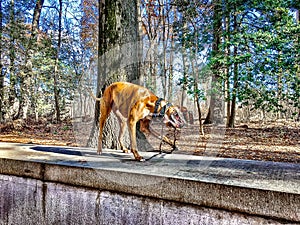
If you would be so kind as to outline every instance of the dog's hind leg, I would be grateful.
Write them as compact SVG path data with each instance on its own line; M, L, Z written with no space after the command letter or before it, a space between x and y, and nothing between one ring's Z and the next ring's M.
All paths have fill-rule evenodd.
M98 145L97 152L97 154L101 154L102 152L102 147L103 131L104 125L106 120L108 116L111 111L111 106L108 104L102 99L100 101L100 110L99 127Z
M123 117L119 111L115 111L117 112L114 112L117 117L118 120L120 125L119 137L118 140L120 144L121 149L124 153L128 153L128 149L124 146L123 142L123 138L125 131L126 125L127 127L125 118L123 118Z

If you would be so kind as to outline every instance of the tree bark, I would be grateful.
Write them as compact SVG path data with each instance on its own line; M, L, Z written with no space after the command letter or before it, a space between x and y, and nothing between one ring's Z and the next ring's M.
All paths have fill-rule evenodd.
M9 119L14 119L18 117L18 112L15 112L13 106L15 101L17 97L15 88L16 84L15 63L15 57L16 59L15 50L15 45L14 47L15 39L15 32L16 34L15 28L16 30L15 23L15 11L14 0L11 0L10 3L10 32L9 30L10 35L9 54L9 62L10 60L9 68L10 82L9 89L8 104L10 109L9 110Z
M193 72L194 82L193 86L194 90L193 91L195 96L195 100L197 108L199 125L199 134L203 136L204 134L204 129L202 119L202 114L200 102L201 99L199 99L199 92L198 94L199 88L198 84L199 82L199 72L197 62L197 55L199 51L198 36L198 32L196 31L196 48L195 53L191 59L192 70ZM198 30L197 29L196 26L197 25L193 23L194 30ZM195 65L196 62L196 67Z
M186 80L187 78L187 72L188 74L187 70L188 66L187 65L187 55L186 50L183 46L182 48L182 56L183 68L184 66L183 71L183 79ZM180 105L181 108L185 106L184 105L186 102L187 95L186 92L186 82L184 82L182 86L181 94Z
M36 3L33 15L32 25L31 29L31 33L27 47L27 49L25 57L25 62L23 66L23 70L21 72L21 93L19 115L20 118L27 119L30 106L33 103L31 101L34 94L32 87L33 87L33 82L32 59L35 52L35 48L34 45L35 45L37 41L38 31L39 22L42 8L44 1L45 0L37 0ZM34 105L36 103L34 102L33 102Z
M170 40L171 44L171 50L169 54L169 71L168 84L169 82L168 89L168 95L167 99L171 102L173 102L173 81L174 77L173 72L174 72L173 63L174 56L175 42L174 31L172 27ZM174 7L172 6L170 10L173 12L174 17L174 21L177 21L177 15ZM168 16L168 24L170 24L170 16Z
M233 128L235 125L236 106L236 101L238 89L238 65L235 61L234 66L234 76L232 96L231 107L231 111L228 126L229 127ZM237 48L238 47L234 46L234 50L233 53L235 58L237 55Z
M199 90L198 83L198 73L199 75L198 67L194 65L194 61L192 59L192 66L194 79L194 83L193 88L194 88L195 100L197 108L199 125L199 133L200 135L204 135L204 129L202 119L202 114L200 102L199 96L197 92ZM198 52L198 46L196 43L196 52Z
M138 28L137 1L125 0L126 1L116 0L99 0L99 26L98 49L98 68L97 87L98 97L100 97L107 86L116 81L128 81L134 83L139 83L139 54L138 36L139 32ZM119 123L115 116L111 113L110 117L107 119L103 133L103 148L111 148L109 149L121 148L117 140L118 136ZM99 103L96 103L96 107L95 124L88 145L93 146L97 143L99 115ZM137 137L138 146L142 144L145 145L146 137L137 129L138 134ZM129 136L125 134L124 139L125 137L124 143L129 143Z
M164 1L160 2L159 0L160 8L160 15L162 26L162 36L163 56L161 69L162 73L161 72L162 77L162 81L163 89L162 88L163 94L163 98L168 99L168 96L171 96L169 95L167 86L172 86L172 80L168 79L167 73L168 69L167 56L167 43L171 42L170 41L169 39L170 33L170 28L169 17L170 9L172 8L167 8L167 6Z
M187 39L186 41L184 36L183 38L181 51L182 57L183 75L183 79L184 81L182 87L181 93L180 106L181 108L184 107L184 104L186 101L187 96L186 91L186 86L187 82L186 81L188 74L188 62L187 49L187 45L186 47ZM185 33L187 29L187 22L185 16L183 16L182 21L182 27L183 33Z
M222 118L220 118L221 114L220 115L220 110L222 110L221 104L222 104L221 95L222 91L220 89L220 64L219 62L215 62L212 66L212 73L213 71L212 80L212 90L210 104L208 113L204 122L204 124L219 123L220 123ZM217 57L220 53L221 36L222 22L222 8L221 1L219 0L214 0L213 3L214 7L213 20L213 36L212 53L212 57Z
M296 20L299 25L300 19L300 10L299 7L296 11ZM298 63L296 74L296 75L300 81L300 63ZM300 106L298 109L298 114L296 120L299 121L300 121ZM298 48L300 44L300 38L298 35ZM297 85L297 89L299 90L300 89L299 85ZM299 97L298 102L300 105L300 99ZM298 60L299 62L299 57Z
M236 101L238 89L238 64L235 60L233 67L234 65L233 72L234 73L233 82L232 98L231 107L231 111L228 126L233 128L235 125L236 106ZM234 33L238 33L238 29L237 18L235 14L233 20L234 26L233 24ZM238 57L237 56L237 46L234 46L233 55L234 58Z
M4 119L4 111L5 111L3 103L4 101L4 72L2 68L3 68L2 59L2 48L3 50L2 44L3 26L3 22L2 5L2 0L0 3L0 122L1 124Z
M57 48L56 53L55 62L53 79L54 81L54 96L55 102L56 120L58 124L61 120L60 116L59 95L59 86L58 82L59 76L59 56L61 47L61 43L62 25L62 0L59 0L59 15L58 40Z
M225 29L227 34L226 34L224 38L226 43L225 48L226 65L225 66L225 74L226 78L224 84L224 89L226 105L226 127L230 126L229 125L229 123L231 111L230 98L231 100L230 91L230 67L229 63L230 57L230 16L229 6L227 2L226 6L227 8L224 24L225 22Z

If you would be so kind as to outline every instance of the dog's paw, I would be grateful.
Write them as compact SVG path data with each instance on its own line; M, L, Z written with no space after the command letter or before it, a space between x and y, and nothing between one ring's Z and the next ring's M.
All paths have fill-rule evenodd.
M143 162L147 161L143 158L142 158L138 161Z

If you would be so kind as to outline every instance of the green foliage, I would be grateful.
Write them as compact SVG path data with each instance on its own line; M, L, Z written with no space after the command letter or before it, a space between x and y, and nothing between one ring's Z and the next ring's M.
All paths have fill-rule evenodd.
M199 11L196 5L190 4L189 15L183 14L183 18L188 24L185 32L180 32L181 27L177 26L177 31L180 35L178 41L183 44L188 49L188 52L193 52L195 59L203 54L203 48L197 48L194 46L210 46L207 57L207 66L216 73L216 69L224 83L230 81L230 95L236 92L239 103L244 105L251 104L253 108L267 111L278 112L286 112L288 108L293 107L296 112L300 105L300 98L299 93L300 86L299 82L300 76L300 53L299 38L300 28L299 21L295 21L293 9L300 9L299 4L294 1L275 0L259 1L249 1L232 0L220 2L221 6L215 8L209 13L209 9L202 9L207 13L194 13ZM197 90L194 90L194 73L190 72L187 76L183 77L180 81L183 87L187 87L187 92L192 95L198 94ZM213 29L218 20L222 20L221 32L217 30L219 37L213 36L217 34ZM204 21L205 30L202 25L196 27L192 26L194 20ZM218 13L218 17L213 17L213 10L217 10L221 7L223 11ZM212 51L213 45L217 45L218 51ZM233 86L234 79L237 79L237 86ZM217 38L220 38L221 42L217 43Z
M190 76L185 78L180 78L178 84L179 85L183 86L187 90L187 94L195 98L197 95L197 98L199 101L204 100L206 100L205 94L204 90L202 90L198 88L196 88L197 86L197 80L193 77Z
M251 59L244 68L244 72L240 90L239 98L241 102L246 103L250 100L254 101L253 108L262 108L268 111L279 112L277 111L285 112L287 107L289 107L292 98L295 102L293 103L296 108L297 100L295 86L292 85L297 77L297 51L299 51L299 43L297 43L298 36L297 32L300 28L299 24L295 23L294 19L291 13L288 9L280 7L278 1L274 1L272 7L268 4L266 8L270 8L270 11L261 13L260 18L265 25L258 28L252 25L247 27L246 31L250 31L244 35L252 55Z
M57 7L58 9L58 1L47 1L47 7L42 8L38 33L36 40L31 38L32 29L31 24L33 11L36 3L35 1L15 0L14 5L9 1L1 2L3 9L3 16L2 25L3 29L2 38L2 62L5 79L4 87L5 93L4 101L6 107L2 109L6 112L5 119L11 119L15 117L22 108L17 109L13 107L14 102L12 96L22 99L22 86L25 79L29 77L30 85L29 89L30 94L29 99L31 103L28 117L45 116L52 116L54 113L54 86L59 85L60 94L60 104L61 110L65 109L72 99L80 78L84 70L83 64L83 60L80 43L77 32L79 26L74 17L77 10L78 4L73 8L67 8L72 6L72 3L64 4L64 9L69 18L65 18L63 22L63 36L59 62L59 73L58 84L55 84L53 78L56 54L57 53L58 15ZM29 65L30 73L26 70ZM73 12L73 19L70 18Z
M255 109L261 109L274 112L285 112L291 107L295 115L300 106L300 22L295 20L295 9L300 9L300 1L286 0L244 1L240 0L210 1L182 1L165 1L163 6L153 1L153 10L147 20L153 27L147 30L153 45L161 46L159 42L164 42L167 49L164 54L170 55L175 49L176 53L185 57L185 65L178 70L173 64L173 71L158 59L154 70L157 76L172 74L176 72L182 74L179 83L187 92L191 96L203 100L219 88L212 88L211 92L203 90L202 83L217 73L221 85L229 84L229 94L228 99L232 100L236 93L239 104L250 104ZM36 109L40 115L54 114L54 86L58 85L59 89L61 109L65 109L67 104L71 101L80 79L88 70L90 62L96 63L97 46L98 16L97 2L83 1L83 4L91 4L82 9L76 1L63 3L64 16L62 27L62 42L58 61L59 69L58 84L54 84L53 75L58 44L58 2L53 0L47 1L48 6L43 8L40 20L38 39L34 43L30 43L30 39L32 15L35 5L35 1L15 0L13 6L10 1L1 1L3 18L2 24L3 30L1 34L2 72L5 76L4 89L5 112L12 111L14 97L20 98L22 94L21 88L24 77L29 76L26 72L26 56L31 55L32 79L32 102L36 101L32 106L32 115ZM110 0L107 4L108 15L113 16L107 19L108 23L105 30L106 44L113 45L119 34L116 28L118 22L113 15L117 13L123 13L126 18L131 12L119 12L117 4ZM163 26L167 27L162 35ZM221 28L216 29L219 22ZM169 42L174 41L174 46ZM26 54L32 50L32 54Z

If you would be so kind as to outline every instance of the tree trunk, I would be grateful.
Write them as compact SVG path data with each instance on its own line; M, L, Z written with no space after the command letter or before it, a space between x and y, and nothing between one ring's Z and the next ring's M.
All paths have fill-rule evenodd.
M199 131L200 135L204 135L204 130L202 120L202 115L200 103L200 100L197 94L195 100L196 101L198 116L199 120L198 118L199 122ZM197 85L195 82L196 86L197 86ZM196 87L197 89L199 88L197 87Z
M61 46L61 42L62 24L62 0L59 0L59 23L58 32L59 30L58 37L58 42L55 60L54 73L53 77L54 81L54 96L55 102L56 120L58 124L61 120L60 117L59 94L59 87L58 83L59 73L59 57Z
M4 99L4 72L2 68L3 68L2 59L2 48L3 50L2 44L3 26L3 21L2 6L2 2L0 2L0 122L1 124L4 119L4 113L6 109L4 109L4 103L3 105Z
M9 30L10 35L9 54L9 62L10 60L9 69L10 81L8 98L9 112L9 119L14 119L18 116L14 109L14 101L15 101L17 97L15 88L16 86L16 82L15 65L15 57L16 59L14 43L15 43L15 32L16 34L15 28L16 30L15 21L15 11L14 0L11 0L10 5L10 32Z
M157 79L157 58L159 45L158 44L159 40L158 39L159 37L158 32L158 27L161 21L161 17L155 15L158 13L154 10L153 0L148 3L144 2L143 6L146 10L146 14L145 15L146 17L142 24L143 28L146 33L146 37L147 37L149 46L147 50L145 51L147 52L146 59L146 65L148 65L148 75L146 78L145 84L153 91L156 92L157 88L157 83L156 85Z
M163 53L162 66L161 71L162 69L162 81L163 89L162 87L163 94L163 98L168 99L168 95L169 97L170 95L168 92L168 86L172 86L172 80L168 79L167 73L168 69L167 56L167 43L171 42L170 41L169 39L170 33L170 25L169 20L170 14L169 16L170 10L172 8L166 8L169 6L165 5L164 1L160 2L159 0L160 8L160 20L162 23L162 39Z
M226 4L226 10L227 8L224 24L225 22L225 26L226 34L224 37L226 45L225 46L225 51L226 63L227 63L225 66L225 74L226 78L224 84L224 89L226 105L226 127L230 126L229 125L230 116L231 112L230 99L231 99L230 92L230 67L229 65L230 55L230 13L229 4Z
M192 66L194 78L194 86L195 100L197 108L198 115L199 121L199 131L200 135L204 135L204 130L202 120L202 114L201 109L199 96L197 92L199 90L198 83L198 75L199 73L197 65L195 68L194 63L194 62L192 59ZM198 52L198 45L196 45L196 52Z
M143 69L146 68L142 65L144 65L144 62L142 62L138 59L142 59L144 57L143 54L143 41L142 43L143 37L142 21L141 8L141 2L137 0L136 5L137 13L136 11L137 16L136 20L137 20L136 24L137 28L137 55L138 63L137 67L138 71L137 72L139 77L140 83L141 84L145 84L145 78L144 76L145 74Z
M234 62L234 66L233 71L234 75L232 95L231 110L228 126L229 127L234 127L235 125L236 106L236 101L238 89L238 63L236 62ZM234 33L237 33L238 31L237 18L235 14L234 16L234 26L233 24ZM238 57L237 56L237 46L234 46L233 55L234 58Z
M184 66L183 71L183 79L186 80L187 76L187 55L186 50L183 46L182 51L182 56L183 68ZM181 108L184 107L184 103L186 102L187 95L186 97L186 82L184 82L182 88L181 93L180 106Z
M300 10L299 7L296 11L296 20L299 25L300 19ZM300 81L300 63L298 63L296 74L296 75ZM300 121L300 107L298 107L298 115L296 119L298 121ZM298 41L297 39L298 43L297 42L299 48L300 44L300 38L298 35ZM296 86L297 90L300 90L300 89L299 85ZM298 100L298 104L300 104L300 97ZM299 57L298 60L299 62Z
M281 107L283 103L282 99L283 83L282 79L283 75L283 71L280 67L277 75L277 99L278 103L276 117L277 115L277 119L281 119L282 117L282 109ZM281 62L280 62L281 60L281 54L282 54L280 51L279 56L278 63L280 66Z
M204 135L204 131L202 119L202 115L199 96L198 92L199 90L198 84L199 82L199 72L197 64L197 58L196 54L197 55L199 51L198 38L198 33L196 29L196 27L193 23L194 28L196 31L196 49L195 53L197 53L192 57L191 58L192 71L193 71L194 82L193 86L194 90L193 91L195 96L195 100L197 108L199 124L199 134L203 136ZM195 62L196 62L196 66L195 67ZM196 61L194 61L195 59Z
M180 106L181 108L184 107L184 104L186 101L187 96L186 91L187 87L186 89L187 84L186 80L188 75L188 62L187 47L186 45L188 41L183 39L181 49L182 58L183 74L183 78L184 82L183 82L180 102ZM187 22L185 16L183 16L182 21L182 27L183 33L187 31Z
M173 61L174 55L173 57L174 51L175 42L174 39L174 35L172 31L171 40L171 50L169 54L169 62L170 60L169 69L169 73L168 82L169 84L167 88L168 88L168 95L167 99L171 102L173 102L173 81L174 77L173 72Z
M220 110L222 110L222 96L222 92L220 89L220 64L219 62L215 62L212 66L212 73L213 71L212 80L212 90L210 104L208 113L204 122L204 124L219 123L220 123L223 118L221 118L221 115ZM217 57L220 53L221 34L222 26L222 8L221 1L219 0L214 0L213 3L214 7L213 20L213 36L212 53L212 57Z
M234 66L234 79L232 95L231 110L228 126L233 128L235 125L236 106L236 102L238 87L238 65L235 61ZM238 56L237 55L237 48L238 47L234 46L234 57Z
M37 0L34 10L30 37L26 51L25 60L25 62L23 66L23 70L21 72L21 93L19 115L20 118L26 119L28 115L29 109L29 108L32 103L35 104L35 102L31 102L31 100L34 94L34 92L32 88L33 86L33 81L32 58L33 58L35 51L35 45L37 41L38 31L40 16L44 0Z
M138 60L139 53L138 36L139 32L138 30L137 1L125 0L99 0L99 26L98 49L98 74L97 83L98 97L101 96L105 88L110 84L117 81L128 81L134 83L139 83L139 64ZM103 148L109 148L111 149L120 148L119 144L117 140L118 136L119 123L112 112L106 122L103 133ZM94 147L97 139L98 128L99 112L99 103L96 103L97 114L95 117L95 125L92 131L89 145ZM140 132L137 128L138 135L137 136L138 148L142 144L144 147L146 138ZM129 138L128 133L123 137L125 138L124 143L129 143Z
M174 77L173 72L173 62L174 56L175 42L174 31L172 28L171 33L170 41L171 43L171 50L169 53L169 71L168 84L169 84L167 88L168 88L168 95L167 99L171 102L173 102L173 81ZM173 11L174 15L174 21L177 21L177 15L175 11L175 7L172 6L170 10ZM168 24L170 24L170 16L168 16Z

